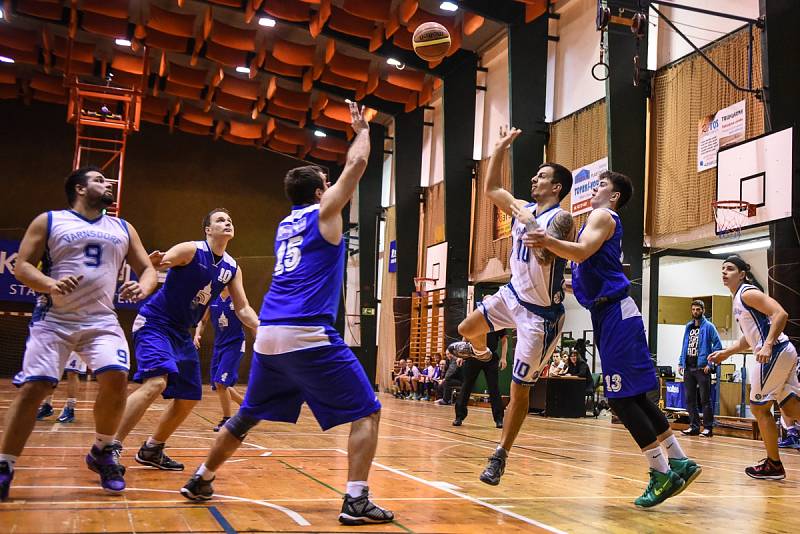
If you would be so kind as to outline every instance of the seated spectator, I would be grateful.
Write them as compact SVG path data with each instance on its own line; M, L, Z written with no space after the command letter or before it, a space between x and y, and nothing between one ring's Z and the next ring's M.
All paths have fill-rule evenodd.
M407 359L406 366L404 373L406 377L405 380L407 384L408 392L405 398L410 399L419 400L419 397L417 393L418 378L420 375L420 369L414 364L412 359Z
M438 364L434 369L433 376L429 380L428 384L429 390L429 397L432 398L436 395L440 388L440 387L444 380L445 374L447 367L447 359L441 359Z
M431 358L425 355L423 367L419 372L418 377L412 377L412 382L414 385L414 390L416 391L415 398L417 400L428 400L428 387L429 376L432 376L434 368L431 364Z
M396 385L395 397L400 398L405 398L406 394L410 390L410 386L406 372L407 368L405 359L400 359L398 362L398 368L397 373L393 371L395 387Z
M548 376L553 377L563 375L566 371L566 365L562 359L560 354L556 354L554 353L551 359L551 362L548 373Z
M439 386L437 393L439 399L435 404L442 405L450 405L452 401L452 396L454 388L461 386L463 379L463 374L460 360L448 352L446 353L447 365L443 380Z
M591 373L587 364L580 356L577 350L573 349L569 356L569 360L565 375L570 376L583 377L586 382L586 390L587 394L592 394L594 387L594 382Z

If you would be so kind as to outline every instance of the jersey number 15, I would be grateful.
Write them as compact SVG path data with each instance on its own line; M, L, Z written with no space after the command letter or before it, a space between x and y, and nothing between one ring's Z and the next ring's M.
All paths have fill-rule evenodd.
M275 269L273 273L275 276L294 271L300 263L302 254L299 248L303 241L303 236L295 236L281 243L277 253Z

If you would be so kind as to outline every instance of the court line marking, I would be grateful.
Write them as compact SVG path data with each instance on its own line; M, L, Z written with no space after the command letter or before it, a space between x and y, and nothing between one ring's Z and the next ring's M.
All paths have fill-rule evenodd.
M212 505L207 508L211 514L226 534L237 534L237 532L229 522L225 518L221 512L217 508L217 507Z
M215 493L214 497L236 501L245 502L258 505L279 511L291 518L296 523L301 526L311 526L311 523L306 520L302 515L289 508L279 505L273 504L271 501L251 499L237 496L225 495ZM97 486L55 486L45 485L41 486L19 485L14 489L28 489L41 490L45 489L80 490L98 490ZM132 488L128 487L124 492L146 492L180 494L179 490L170 490L143 488Z

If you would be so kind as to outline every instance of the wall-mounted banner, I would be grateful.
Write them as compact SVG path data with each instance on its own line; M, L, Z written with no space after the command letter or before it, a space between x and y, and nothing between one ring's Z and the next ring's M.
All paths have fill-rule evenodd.
M18 281L14 274L14 270L20 242L7 240L0 240L0 300L35 303L36 297L35 292ZM115 296L115 307L119 309L137 309L140 304L119 301L119 286L130 280L137 280L136 276L126 261L121 268L117 283L117 290Z
M389 251L389 255L388 272L394 273L397 272L397 245L396 240L390 241Z
M511 233L511 228L512 216L504 212L493 205L494 224L493 225L493 240L497 240L510 237Z
M573 216L579 215L590 211L592 192L599 182L599 175L608 169L608 158L606 157L599 160L574 170L573 171L573 182L571 194L571 212Z
M717 167L717 153L720 148L745 140L746 126L746 114L745 99L737 103L722 109L716 113L701 118L698 123L697 170L699 172Z

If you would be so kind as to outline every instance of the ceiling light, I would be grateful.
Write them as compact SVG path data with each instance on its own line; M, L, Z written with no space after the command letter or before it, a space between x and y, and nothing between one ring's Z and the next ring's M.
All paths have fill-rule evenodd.
M4 17L4 12L1 8L0 10L0 19L1 21Z
M458 6L455 2L447 1L443 1L445 2L441 2L440 6L439 6L441 10L446 11L453 12L458 10Z
M250 72L250 68L245 66L240 66L236 67L236 72L240 73L249 74Z
M345 103L349 104L354 103L353 101L349 99L345 99Z
M1 56L0 54L0 62L5 63L15 63L14 59L5 56Z
M126 39L118 38L119 39L115 39L115 44L126 47L131 47L131 41Z
M386 62L388 63L386 64L392 65L397 67L402 65L403 64L399 61L393 58L388 58Z
M315 136L318 137L322 138L327 137L327 134L324 132L320 130L315 130L314 133Z
M263 17L259 18L258 23L260 26L269 27L273 27L276 25L276 21L274 19L267 17Z
M711 248L708 252L719 255L724 254L728 254L736 252L747 251L771 247L771 242L769 238L737 243L719 247Z

